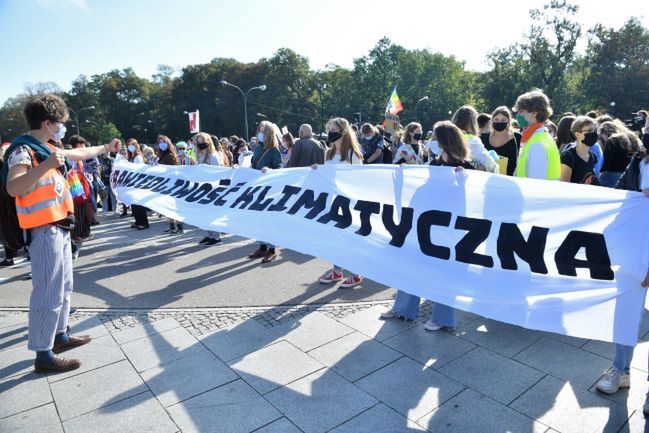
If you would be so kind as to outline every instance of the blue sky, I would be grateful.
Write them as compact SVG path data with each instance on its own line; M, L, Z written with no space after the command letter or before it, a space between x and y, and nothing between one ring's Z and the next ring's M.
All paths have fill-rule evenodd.
M0 75L0 103L24 90L27 83L51 81L67 91L72 80L81 74L90 75L131 66L140 76L151 77L159 64L167 64L179 69L185 65L208 62L215 57L232 57L242 61L251 61L270 56L279 48L288 47L309 58L312 68L318 69L329 63L350 67L354 58L364 55L383 35L408 48L426 48L465 60L469 69L486 70L485 54L496 46L504 46L519 39L529 24L528 9L542 6L546 0L457 1L409 0L388 1L348 0L315 1L311 0L193 0L189 1L155 0L0 0L0 19L3 29L0 57L3 66ZM630 16L639 16L645 26L649 28L648 9L644 0L616 0L614 8L604 8L602 2L582 1L579 18L587 29L598 22L617 28Z

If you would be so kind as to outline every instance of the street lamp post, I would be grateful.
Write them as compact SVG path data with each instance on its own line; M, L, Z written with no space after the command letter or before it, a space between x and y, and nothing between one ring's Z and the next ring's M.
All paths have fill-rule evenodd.
M253 90L259 89L257 90L265 91L267 87L264 85L256 86L249 89L245 92L239 87L230 83L229 84L226 80L222 80L219 82L223 85L232 87L237 89L242 95L244 99L244 111L245 125L246 141L249 141L248 119L247 114L247 98L249 93Z
M429 100L429 97L427 96L425 96L421 98L416 102L415 109L415 115L416 121L419 121L418 116L418 112L417 110L419 103L425 100Z
M84 107L76 111L68 106L68 110L74 113L76 119L76 123L77 135L80 135L80 113L84 110L90 110L95 109L95 106L87 106L89 107Z

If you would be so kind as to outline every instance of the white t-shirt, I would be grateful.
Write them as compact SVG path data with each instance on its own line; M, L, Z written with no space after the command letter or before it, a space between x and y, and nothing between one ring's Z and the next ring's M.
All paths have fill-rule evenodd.
M547 179L548 160L546 151L542 143L538 142L529 144L525 144L530 146L527 159L526 173L528 178L541 179Z
M132 162L138 164L144 164L144 160L143 156L138 154L134 157Z
M349 160L343 161L341 159L341 154L337 153L333 155L332 159L328 160L325 160L325 165L336 164L347 164L358 165L362 164L362 161L358 158L354 152L351 152L351 163Z
M219 154L217 153L211 153L209 154L205 152L198 155L197 162L199 164L206 164L216 166L222 166L222 160L219 159Z
M478 162L484 166L487 172L495 173L499 173L499 166L495 161L490 155L486 149L480 138L476 136L472 136L468 141L469 146L471 154L471 159Z
M249 150L245 150L239 154L238 161L239 166L242 167L250 168L252 165L252 157L254 153L253 152Z

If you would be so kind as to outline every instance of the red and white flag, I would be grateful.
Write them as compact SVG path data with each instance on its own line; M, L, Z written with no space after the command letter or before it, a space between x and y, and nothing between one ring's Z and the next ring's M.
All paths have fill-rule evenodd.
M199 110L194 111L196 112L188 112L189 122L189 127L190 133L196 133L200 132L200 121Z

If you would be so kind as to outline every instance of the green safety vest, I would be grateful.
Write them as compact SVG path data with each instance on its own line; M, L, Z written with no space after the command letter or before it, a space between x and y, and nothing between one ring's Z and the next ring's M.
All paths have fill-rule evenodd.
M561 176L561 164L559 152L555 142L549 134L549 133L544 130L535 132L525 144L521 147L518 161L515 173L516 177L528 177L526 172L527 160L530 145L538 142L541 143L546 153L548 164L546 174L546 180L558 180Z

